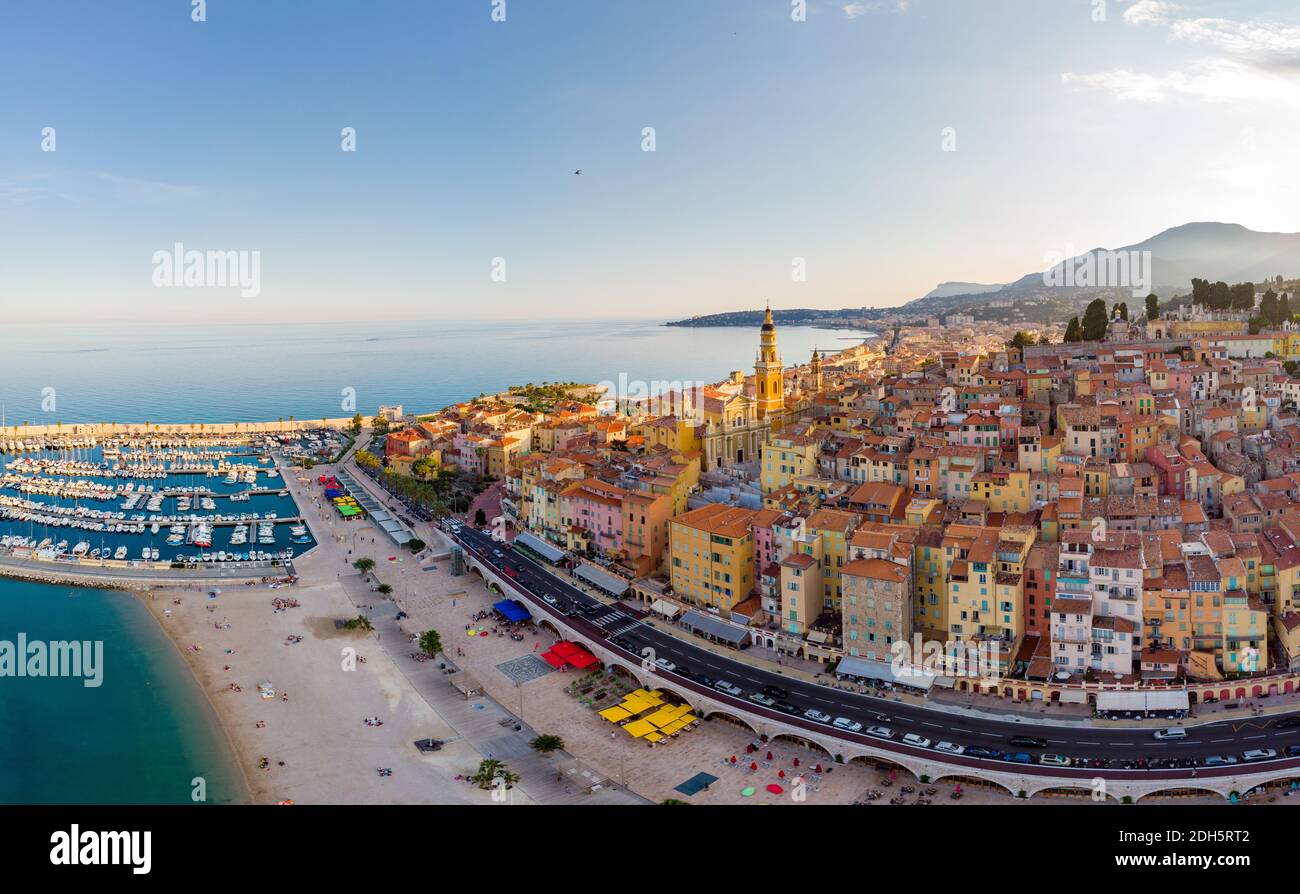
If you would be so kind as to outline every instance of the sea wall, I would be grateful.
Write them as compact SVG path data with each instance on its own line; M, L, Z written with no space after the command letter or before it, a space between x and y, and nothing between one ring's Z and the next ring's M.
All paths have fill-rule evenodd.
M200 423L117 423L58 423L43 425L18 424L0 427L0 439L4 440L43 437L74 436L86 438L103 438L126 435L155 435L176 434L191 435L277 433L325 428L342 429L352 424L351 416L343 418L285 419L258 422Z

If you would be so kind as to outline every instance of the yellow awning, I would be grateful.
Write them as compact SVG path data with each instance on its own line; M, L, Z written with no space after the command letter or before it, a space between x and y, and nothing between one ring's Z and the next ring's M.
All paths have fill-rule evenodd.
M674 711L668 708L664 708L651 714L644 719L657 727L663 727L673 722L676 718Z
M633 715L625 709L618 706L614 706L599 712L599 715L606 720L613 723L626 719Z
M635 738L641 737L655 731L654 725L643 719L635 721L624 726L623 729L630 735Z
M652 743L662 740L665 737L657 733L653 732L646 735L645 738Z

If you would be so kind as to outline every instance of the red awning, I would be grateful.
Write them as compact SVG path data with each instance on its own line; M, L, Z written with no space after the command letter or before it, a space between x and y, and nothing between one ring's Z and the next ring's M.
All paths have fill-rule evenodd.
M565 665L566 661L564 657L557 655L553 651L549 651L542 654L542 658L553 667L558 669L561 668Z
M566 657L574 654L581 653L584 651L581 647L574 643L567 641L559 641L552 646L551 650L558 655Z
M581 650L578 654L567 656L567 660L576 668L580 669L584 669L598 663L598 659L590 653Z

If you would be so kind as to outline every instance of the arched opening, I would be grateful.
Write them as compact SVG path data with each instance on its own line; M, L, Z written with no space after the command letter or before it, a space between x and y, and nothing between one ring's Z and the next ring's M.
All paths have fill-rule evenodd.
M1047 798L1066 799L1073 801L1090 801L1105 802L1103 801L1119 800L1103 789L1095 789L1090 786L1083 785L1077 786L1068 786L1062 785L1042 789L1034 793L1033 797L1043 796ZM1101 797L1097 797L1096 792L1100 792Z
M783 733L770 738L772 743L782 742L805 750L819 753L828 758L833 758L833 754L825 747L811 740L796 735Z
M942 784L955 786L960 785L963 789L970 788L988 790L1015 796L1017 792L1002 784L991 780L957 774L946 774L933 780L933 784L938 785Z
M758 731L750 722L739 716L722 711L713 711L709 712L701 712L704 719L711 722L716 721L722 722L736 727L743 730L752 735L759 735Z
M1146 802L1154 800L1186 800L1209 797L1220 801L1225 799L1223 794L1209 789L1181 787L1173 787L1166 789L1162 789L1144 794L1137 798L1138 802Z

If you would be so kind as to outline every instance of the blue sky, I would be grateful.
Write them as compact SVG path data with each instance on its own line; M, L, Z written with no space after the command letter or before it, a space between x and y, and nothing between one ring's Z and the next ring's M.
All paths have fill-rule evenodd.
M671 317L756 306L889 306L920 296L942 280L1006 281L1043 267L1046 254L1129 243L1190 220L1226 220L1262 230L1295 231L1300 115L1300 11L1291 0L1108 0L1100 22L1095 0L809 0L806 22L792 21L791 0L506 0L506 22L492 21L493 1L208 0L205 23L191 22L191 0L31 3L0 0L0 305L9 319L250 320L381 318ZM179 242L190 249L260 251L261 294L245 299L234 289L155 289L152 255ZM357 152L340 151L341 128L356 127ZM57 152L41 152L42 128L56 128ZM642 128L656 128L656 152L642 152ZM792 259L806 259L807 281L791 281ZM495 257L506 259L506 282L490 279ZM943 129L955 129L957 151L943 152Z

